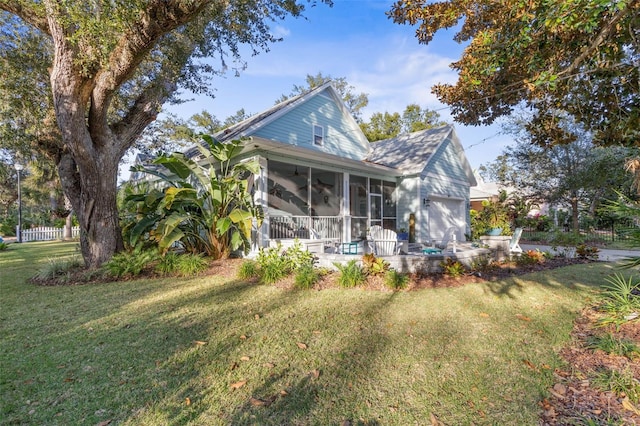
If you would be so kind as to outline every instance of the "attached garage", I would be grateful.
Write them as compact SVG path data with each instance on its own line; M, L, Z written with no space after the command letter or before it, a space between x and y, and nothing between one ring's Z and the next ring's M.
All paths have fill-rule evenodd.
M466 228L466 222L464 219L466 214L465 209L465 201L448 198L440 198L432 197L430 202L428 218L429 222L430 238L438 240L442 240L445 232L449 227L457 227L456 238L460 241L464 241L464 232Z

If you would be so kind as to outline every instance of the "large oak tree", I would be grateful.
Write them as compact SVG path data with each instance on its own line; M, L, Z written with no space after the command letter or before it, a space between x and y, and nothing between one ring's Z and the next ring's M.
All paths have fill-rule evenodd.
M566 111L591 132L596 144L640 146L640 0L474 0L452 0L432 2L425 0L398 0L388 14L397 23L417 25L416 35L420 43L429 43L440 29L459 28L454 40L466 44L463 56L451 66L459 75L456 84L437 84L432 89L439 99L450 106L456 120L465 124L490 124L498 117L509 114L514 106L524 103L536 113L528 129L535 137L534 142L544 145L573 141L576 135L568 135L560 124L560 118Z
M55 161L64 190L80 222L82 254L88 267L97 267L123 247L116 204L116 187L119 161L149 124L154 121L162 105L174 96L179 87L199 93L212 93L208 78L228 67L241 68L240 52L243 45L248 45L254 54L265 49L277 39L270 33L269 22L289 16L300 16L306 5L290 0L267 1L261 0L126 0L44 1L0 0L0 8L3 12L3 50L19 52L24 37L46 40L51 55L40 57L47 70L48 81L38 80L38 73L30 73L30 63L23 63L25 84L35 88L45 85L51 95L52 111L59 130L59 139L36 141ZM11 22L11 31L6 31L5 22Z

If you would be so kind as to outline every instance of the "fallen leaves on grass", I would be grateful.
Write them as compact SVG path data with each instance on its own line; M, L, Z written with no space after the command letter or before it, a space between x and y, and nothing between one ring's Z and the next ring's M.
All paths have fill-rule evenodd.
M257 407L259 406L263 406L267 407L273 403L277 397L277 395L270 397L266 399L251 397L250 400L250 404Z
M231 389L232 390L236 390L244 386L247 382L247 380L243 380L236 382L230 385Z

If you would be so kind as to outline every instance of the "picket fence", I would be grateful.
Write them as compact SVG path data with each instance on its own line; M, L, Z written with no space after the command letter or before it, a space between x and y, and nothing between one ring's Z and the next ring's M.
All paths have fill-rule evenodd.
M57 240L63 239L64 228L48 227L38 227L34 228L26 229L22 230L22 242L36 241L40 241ZM72 227L72 238L78 238L80 234L80 227Z

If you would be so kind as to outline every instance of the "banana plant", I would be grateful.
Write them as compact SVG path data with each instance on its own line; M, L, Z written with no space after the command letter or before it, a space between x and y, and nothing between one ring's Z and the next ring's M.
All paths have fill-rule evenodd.
M139 166L133 169L156 176L163 187L159 198L156 193L134 194L127 199L153 207L153 214L134 225L129 235L132 245L145 234L154 240L163 254L178 240L190 252L203 252L216 259L227 257L232 251L243 249L246 253L250 246L251 231L254 219L261 225L263 212L253 203L250 176L259 172L259 165L256 160L237 161L243 146L243 141L237 140L222 144L209 135L202 135L204 144L198 146L202 159L197 162L181 153L159 156L153 163L156 167L145 167Z

